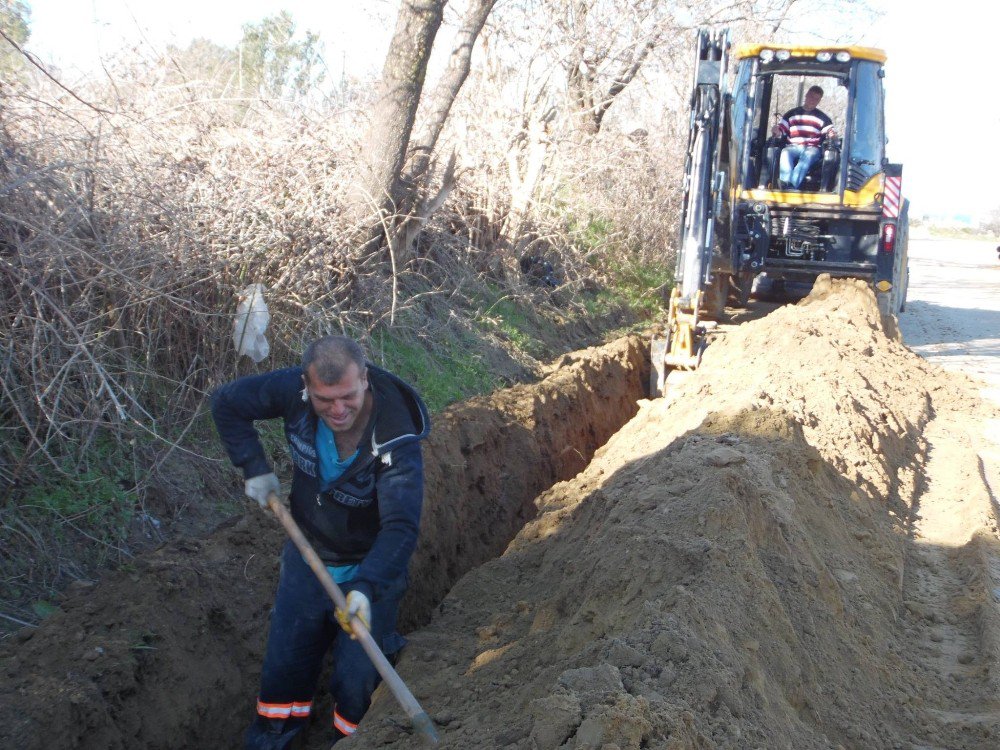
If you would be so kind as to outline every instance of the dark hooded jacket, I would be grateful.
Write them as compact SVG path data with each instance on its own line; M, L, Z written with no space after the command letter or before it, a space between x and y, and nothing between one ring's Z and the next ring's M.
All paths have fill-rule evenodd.
M391 373L368 363L368 383L373 395L373 411L359 444L359 454L344 474L329 486L321 489L316 442L317 417L304 391L301 366L242 378L219 387L212 395L212 414L219 434L233 464L241 468L246 479L273 471L253 421L281 417L294 466L290 503L292 515L327 565L360 564L356 577L344 587L349 590L359 590L373 600L404 574L416 544L423 496L423 465L419 441L428 435L430 423L426 407L414 389Z

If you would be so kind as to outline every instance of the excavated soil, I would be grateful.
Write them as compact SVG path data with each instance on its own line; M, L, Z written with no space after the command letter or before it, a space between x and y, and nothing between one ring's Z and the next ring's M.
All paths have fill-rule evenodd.
M547 489L537 500L538 512L499 557L464 576L445 599L430 625L414 634L399 671L439 726L443 748L622 750L638 748L997 748L1000 744L998 585L1000 566L996 503L986 489L975 448L986 411L970 381L927 364L901 344L893 321L882 324L871 292L859 282L825 280L803 303L727 332L710 347L698 374L642 408L578 476ZM349 745L354 748L407 748L421 746L385 689Z
M1000 557L996 501L988 491L978 456L983 418L993 415L967 379L931 366L901 345L893 320L881 321L872 294L862 283L824 280L805 301L722 333L707 351L701 369L658 401L635 404L646 378L645 342L633 340L567 357L543 383L464 404L439 418L427 450L428 504L404 617L414 630L397 669L439 727L442 748L517 750L683 748L984 748L999 747ZM234 748L252 705L281 536L263 514L251 514L204 540L169 545L99 585L74 592L57 615L4 654L0 740L14 748ZM420 748L392 697L381 687L374 706L345 748ZM319 729L309 747L326 747L330 735Z
M94 586L79 585L68 591L59 611L36 630L24 629L0 654L0 746L19 750L181 748L235 748L252 714L283 533L272 518L255 510L224 524L207 538L170 543ZM637 411L649 370L646 340L634 337L561 357L541 383L518 386L455 406L434 417L432 435L425 444L426 494L420 541L411 566L411 588L400 615L404 630L428 620L433 609L462 573L501 553L509 541L535 512L533 499L545 488L582 470L595 452Z

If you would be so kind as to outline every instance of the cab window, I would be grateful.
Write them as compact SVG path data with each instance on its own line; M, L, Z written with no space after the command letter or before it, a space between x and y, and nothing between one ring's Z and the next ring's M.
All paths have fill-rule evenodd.
M858 189L871 177L881 172L884 158L883 97L882 80L880 76L881 66L874 61L858 61L855 82L856 90L850 136L850 153L848 183L848 189Z

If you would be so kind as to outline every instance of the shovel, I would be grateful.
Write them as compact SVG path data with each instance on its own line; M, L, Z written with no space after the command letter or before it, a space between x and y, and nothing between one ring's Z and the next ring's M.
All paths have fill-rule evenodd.
M414 728L429 745L437 745L439 740L431 720L390 664L363 623L356 616L352 616L350 623L354 635L405 712L409 717ZM268 504L338 609L347 611L346 598L331 576L326 567L276 494L272 492L267 497Z

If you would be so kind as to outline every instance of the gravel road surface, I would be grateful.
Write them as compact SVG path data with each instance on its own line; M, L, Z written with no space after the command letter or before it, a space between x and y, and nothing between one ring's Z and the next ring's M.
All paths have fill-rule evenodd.
M1000 406L1000 260L995 243L946 239L911 239L909 248L910 266L910 283L906 310L898 318L906 345L922 356L946 368L960 371L984 382L983 396ZM987 434L996 449L981 452L982 470L995 499L1000 491L1000 419L988 421Z

